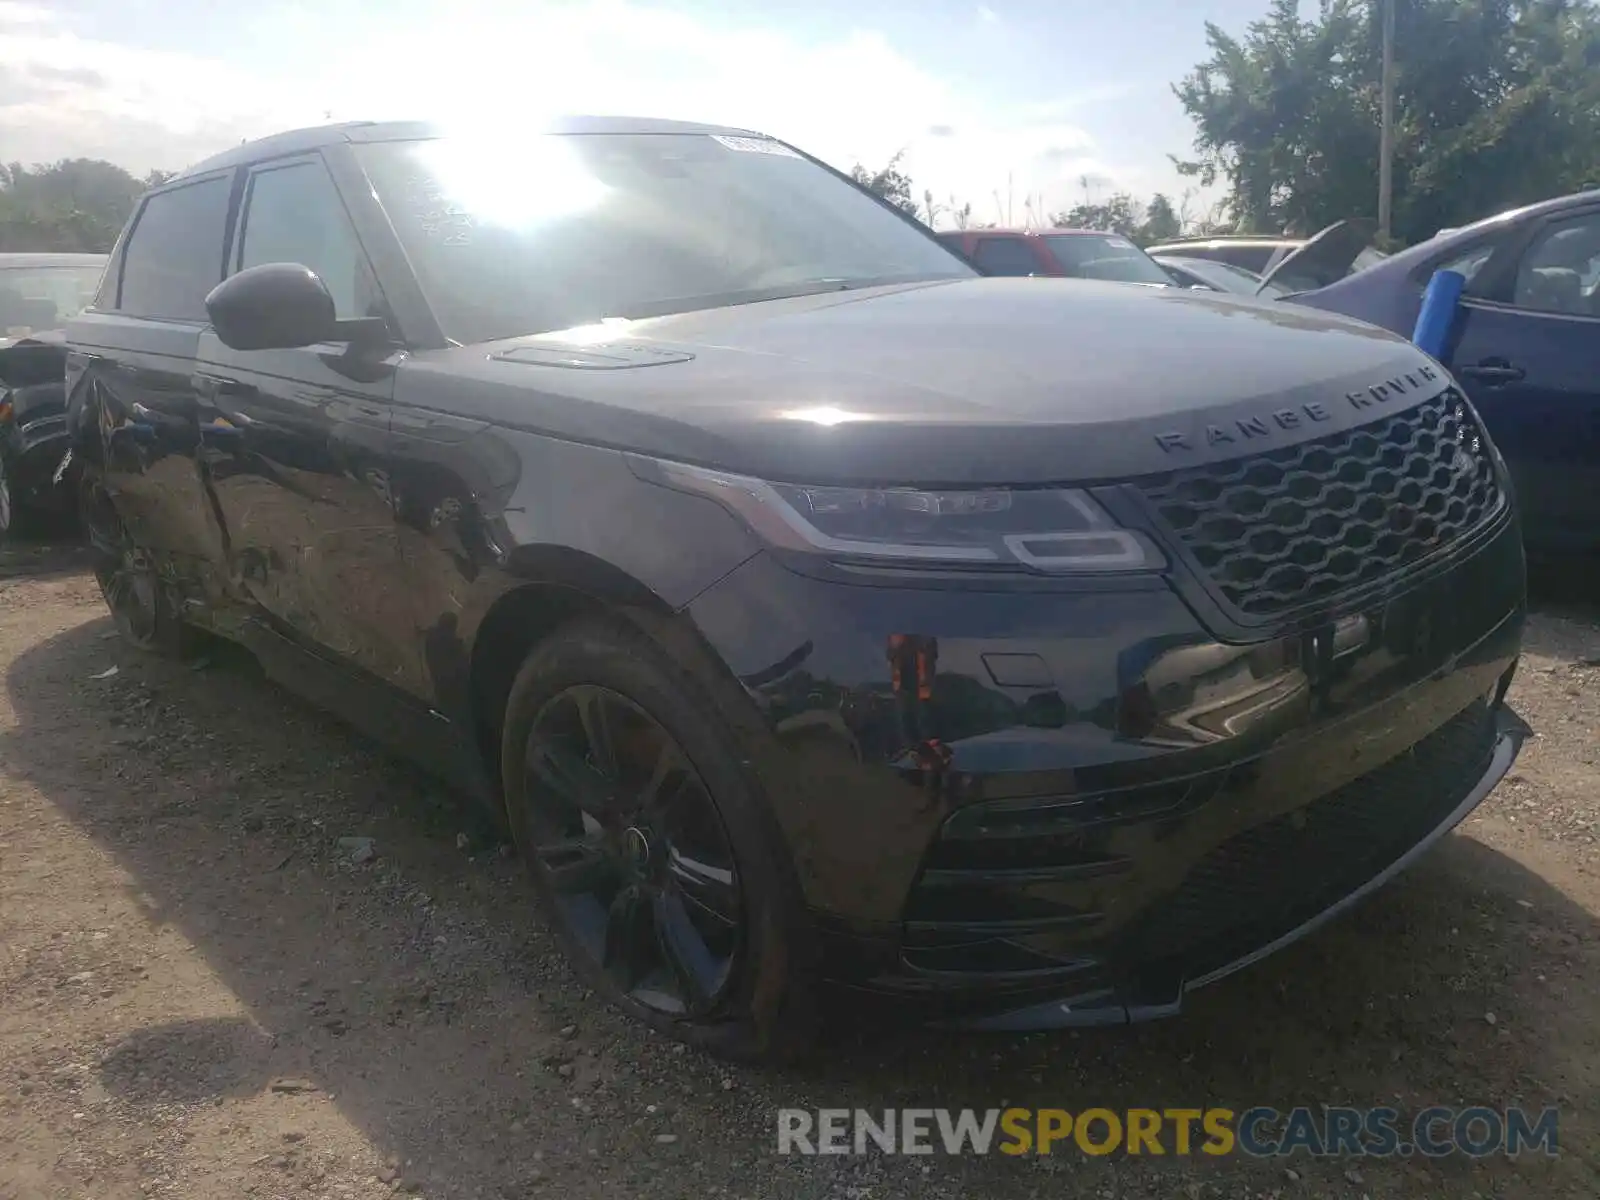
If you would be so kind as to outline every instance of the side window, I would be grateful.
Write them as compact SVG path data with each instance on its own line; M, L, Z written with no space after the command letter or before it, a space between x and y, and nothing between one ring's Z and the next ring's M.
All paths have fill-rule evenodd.
M1444 261L1437 263L1433 270L1450 270L1461 274L1469 285L1493 255L1499 244L1498 239L1472 247Z
M984 274L998 276L1026 276L1039 271L1039 265L1032 248L1021 238L982 237L977 240L973 258L976 265Z
M260 169L252 174L247 191L237 259L237 269L273 262L299 263L312 269L322 278L334 299L337 317L348 318L382 315L376 287L346 211L322 162L304 160L287 165Z
M222 277L222 264L231 176L221 176L148 196L130 235L125 252L118 309L130 315L189 321L205 321L204 298Z
M1592 212L1551 223L1537 235L1520 262L1512 301L1515 306L1529 310L1600 317L1600 212Z

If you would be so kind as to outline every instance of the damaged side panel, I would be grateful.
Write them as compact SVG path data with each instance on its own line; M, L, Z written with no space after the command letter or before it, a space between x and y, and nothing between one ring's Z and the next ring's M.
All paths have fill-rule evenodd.
M124 319L110 314L85 314L67 365L70 417L75 451L92 462L134 539L157 555L165 578L177 589L191 615L204 617L203 609L228 595L226 536L207 477L198 402L192 379L198 326Z

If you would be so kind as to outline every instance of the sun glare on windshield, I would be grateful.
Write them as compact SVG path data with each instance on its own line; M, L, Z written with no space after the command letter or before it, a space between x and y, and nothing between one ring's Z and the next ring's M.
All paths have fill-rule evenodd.
M476 139L453 136L420 143L414 152L438 185L441 199L463 208L476 221L523 233L555 220L585 212L600 205L610 189L589 171L567 137L535 135L518 139L515 153L507 153L507 142L482 143Z

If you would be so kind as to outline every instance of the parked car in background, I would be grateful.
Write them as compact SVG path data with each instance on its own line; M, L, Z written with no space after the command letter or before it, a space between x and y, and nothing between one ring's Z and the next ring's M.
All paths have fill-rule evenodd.
M993 276L1058 276L1135 283L1158 286L1172 286L1172 279L1130 240L1115 233L1070 229L1026 230L986 229L938 232L937 236L944 244L968 260L980 273Z
M1263 284L1262 277L1253 271L1225 262L1179 256L1162 253L1151 256L1180 286L1210 290L1250 298L1275 299L1288 293L1288 289L1276 283Z
M106 262L104 254L52 253L0 253L0 347L37 332L59 329L90 302L99 284Z
M58 516L70 510L74 489L57 487L53 476L66 444L64 393L65 349L60 327L91 302L107 261L103 254L0 254L0 538L4 538L19 520L43 515Z
M1304 246L1309 239L1276 235L1227 235L1177 239L1148 247L1148 253L1154 256L1178 256L1224 263L1245 269L1264 277L1274 272L1286 259ZM1284 292L1315 289L1332 283L1343 275L1329 275L1326 268L1302 261L1292 271L1275 276L1278 287ZM1345 274L1380 262L1385 255L1368 245L1361 255L1343 268Z
M1508 462L1516 486L1528 546L1535 552L1559 555L1600 553L1600 194L1599 190L1559 198L1509 212L1434 237L1317 291L1293 296L1291 302L1357 317L1398 333L1409 334L1415 325L1423 292L1435 271L1449 268L1467 278L1455 331L1443 359L1462 384ZM1305 250L1315 272L1341 274L1356 243Z
M1017 1029L1122 1023L1176 1012L1187 993L1299 938L1388 881L1474 808L1512 765L1526 730L1503 703L1519 655L1525 600L1519 530L1500 461L1445 372L1405 340L1347 318L1159 287L981 277L924 229L816 159L749 131L646 120L577 118L517 135L510 178L503 135L360 123L279 135L209 159L146 195L120 239L94 305L69 323L68 385L97 575L118 627L133 644L178 654L195 626L250 646L268 673L471 792L513 837L573 969L598 994L662 1031L727 1057L777 1058L804 1043L824 993L969 1028ZM1135 258L1062 234L1103 261Z
M1173 239L1147 248L1152 255L1167 254L1227 263L1261 274L1304 243L1306 239L1269 235L1228 235L1223 236L1189 237Z

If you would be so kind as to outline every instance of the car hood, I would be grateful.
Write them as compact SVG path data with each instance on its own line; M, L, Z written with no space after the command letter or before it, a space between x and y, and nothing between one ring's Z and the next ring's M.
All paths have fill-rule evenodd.
M1283 305L1188 291L1063 279L989 278L811 295L419 354L399 374L397 401L557 436L782 480L827 483L1018 484L1107 480L1242 454L1333 432L1434 394L1448 383L1442 368L1398 337L1351 319Z

